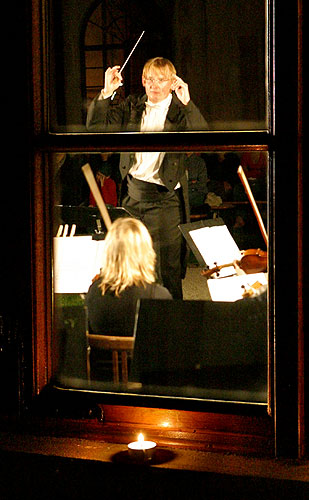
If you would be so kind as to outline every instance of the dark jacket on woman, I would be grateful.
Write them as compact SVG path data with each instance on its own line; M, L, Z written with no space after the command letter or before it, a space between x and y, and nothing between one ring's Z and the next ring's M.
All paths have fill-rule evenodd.
M145 298L150 299L172 299L170 292L165 288L158 284L147 284L146 287L142 286L134 286L126 288L118 297L112 292L108 290L103 296L101 290L98 285L101 283L99 278L90 287L86 299L86 304L88 311L88 318L91 333L106 335L129 336L133 336L137 300Z

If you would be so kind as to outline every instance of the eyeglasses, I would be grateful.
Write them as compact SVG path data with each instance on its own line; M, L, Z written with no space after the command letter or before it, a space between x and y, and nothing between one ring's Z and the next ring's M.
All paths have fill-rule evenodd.
M171 80L169 79L165 79L161 78L155 79L157 78L148 77L150 78L145 78L146 81L151 84L156 83L160 85L164 85L167 82Z

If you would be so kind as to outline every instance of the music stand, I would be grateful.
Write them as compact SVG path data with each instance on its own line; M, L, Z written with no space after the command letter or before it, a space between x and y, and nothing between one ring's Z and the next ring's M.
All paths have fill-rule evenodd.
M213 267L222 263L231 262L236 259L240 258L240 252L238 247L222 218L218 218L214 219L207 219L191 223L181 224L179 228L196 258L201 267Z
M54 208L54 215L56 223L55 225L58 229L59 224L67 224L70 226L76 223L76 234L95 234L98 229L97 220L100 221L102 233L106 234L106 227L99 210L97 207L62 205L56 205ZM121 217L132 217L130 213L123 207L115 207L111 205L106 205L110 218L112 222Z
M249 289L257 282L263 286L267 286L267 277L265 273L245 274L235 263L241 259L241 252L224 222L220 217L215 219L205 220L179 225L179 228L188 243L200 266L215 270L211 275L207 282L210 295L213 301L235 301L242 298L245 289Z

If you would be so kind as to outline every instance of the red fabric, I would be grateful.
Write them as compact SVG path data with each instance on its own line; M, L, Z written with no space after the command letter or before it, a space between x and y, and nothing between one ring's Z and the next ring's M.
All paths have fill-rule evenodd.
M259 154L253 153L244 153L241 158L241 164L248 178L258 178L265 177L267 166L267 158L264 152L260 152Z
M117 206L117 190L115 181L111 178L105 177L103 185L98 185L100 191L102 196L105 203L110 205ZM92 206L96 206L96 203L94 198L92 192L90 192L89 201L89 205Z

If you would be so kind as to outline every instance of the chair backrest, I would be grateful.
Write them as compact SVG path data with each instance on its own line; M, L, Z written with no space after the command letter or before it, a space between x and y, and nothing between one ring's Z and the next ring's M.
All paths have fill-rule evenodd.
M122 382L126 384L128 383L128 354L133 352L135 337L110 336L101 334L90 334L88 331L86 335L88 345L87 352L87 369L88 381L91 377L90 354L91 348L101 349L107 351L111 351L112 355L113 373L113 379L114 383L120 383L119 364L119 355L120 353L121 365L121 370Z

